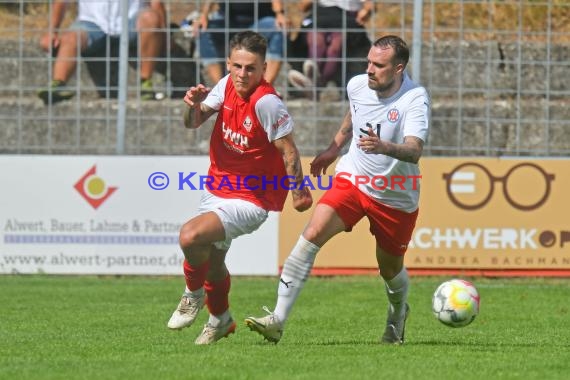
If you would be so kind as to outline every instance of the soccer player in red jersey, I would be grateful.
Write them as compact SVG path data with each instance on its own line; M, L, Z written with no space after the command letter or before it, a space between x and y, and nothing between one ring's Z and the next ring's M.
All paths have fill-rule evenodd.
M211 89L200 84L188 90L184 99L188 107L185 111L184 120L186 128L197 128L214 114L218 113L210 141L210 166L208 175L211 179L201 199L198 215L184 224L180 232L179 242L185 257L183 268L186 282L186 288L179 304L168 323L170 329L181 329L192 324L201 308L206 304L210 314L209 320L196 340L195 344L210 344L234 332L236 325L230 314L228 299L230 288L230 275L225 264L225 256L233 239L256 230L266 220L269 211L281 211L287 196L287 190L291 189L294 209L304 211L312 206L312 197L308 188L302 186L303 175L298 152L293 137L293 120L273 87L263 79L267 64L265 60L267 44L263 36L253 31L244 31L236 34L230 42L229 56L226 63L229 74L223 78Z

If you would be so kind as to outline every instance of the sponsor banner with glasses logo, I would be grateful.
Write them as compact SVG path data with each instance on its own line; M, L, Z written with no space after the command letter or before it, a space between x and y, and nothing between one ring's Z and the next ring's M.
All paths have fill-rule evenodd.
M570 203L567 198L570 187L570 159L544 159L524 158L508 159L463 157L459 158L422 158L420 165L422 177L420 181L421 191L419 218L406 257L406 265L410 268L449 269L454 268L475 269L570 270ZM338 235L326 245L318 256L316 266L323 268L372 268L377 266L374 253L374 240L368 231L369 223L363 219L351 233ZM298 225L305 225L304 216L293 215L286 209L279 224L281 229L280 264L298 237ZM295 226L295 233L290 232L288 226ZM316 195L317 200L321 194L320 190Z

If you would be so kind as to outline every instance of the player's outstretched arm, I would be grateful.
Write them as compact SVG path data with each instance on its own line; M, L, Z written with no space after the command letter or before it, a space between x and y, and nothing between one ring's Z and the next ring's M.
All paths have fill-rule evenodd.
M301 187L303 180L303 173L298 150L293 139L292 134L289 134L274 141L274 145L282 154L287 175L294 179L292 181L295 185L292 191L293 206L296 210L301 212L311 208L313 201L312 196L307 186Z
M184 124L186 128L197 128L205 122L210 116L216 112L215 110L202 103L206 98L211 89L199 83L198 85L189 89L184 97L184 101L188 107L186 109L184 113Z
M327 168L336 160L340 153L343 146L352 138L353 132L352 120L350 111L348 111L345 116L339 130L328 148L316 156L314 160L310 164L310 171L313 176L319 176L326 173Z

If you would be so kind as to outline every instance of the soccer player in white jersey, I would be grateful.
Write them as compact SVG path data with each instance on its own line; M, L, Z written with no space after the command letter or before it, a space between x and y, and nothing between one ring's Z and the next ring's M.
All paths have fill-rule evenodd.
M188 90L184 99L188 106L184 115L185 127L198 129L214 112L218 114L210 141L210 165L208 176L212 179L201 199L198 215L183 225L179 236L180 245L185 257L183 268L186 285L181 301L167 324L168 328L177 330L190 326L203 306L207 305L210 317L202 332L196 340L195 344L211 344L234 332L236 325L230 314L228 298L230 287L230 275L225 264L225 256L233 239L257 230L266 219L269 211L281 211L290 187L295 210L304 211L312 206L312 197L307 187L302 188L303 175L298 152L293 137L293 121L275 90L265 79L267 42L261 34L250 31L238 32L230 41L230 53L227 59L228 74L211 90L200 84ZM283 178L292 179L284 185Z
M349 231L365 215L370 223L370 230L376 241L376 253L380 274L383 279L389 303L385 329L380 341L389 344L402 344L404 340L405 323L410 309L407 300L409 281L404 262L404 257L418 214L419 182L418 162L428 135L430 114L430 100L425 89L412 81L405 71L409 56L409 50L405 42L397 36L385 36L375 41L369 52L366 74L354 77L347 85L350 107L333 141L327 150L317 155L311 165L311 174L317 176L325 173L327 168L336 160L345 144L350 143L348 153L341 158L336 167L336 176L332 186L319 201L308 224L285 262L279 282L277 303L273 312L265 308L268 315L259 318L250 317L245 320L247 325L270 341L277 343L282 337L283 329L291 310L311 271L317 252L330 238L343 231Z

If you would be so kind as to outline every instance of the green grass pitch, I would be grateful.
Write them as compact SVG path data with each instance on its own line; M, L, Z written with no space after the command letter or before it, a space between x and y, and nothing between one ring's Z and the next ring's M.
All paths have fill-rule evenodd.
M234 277L230 297L232 313L238 324L236 333L212 346L197 346L193 344L207 318L207 311L202 311L196 324L182 331L168 331L166 323L177 303L183 286L183 277L19 276L0 276L0 379L381 379L567 379L570 372L570 346L569 279L497 279L469 278L478 288L481 298L481 313L469 327L454 329L442 325L431 315L431 295L443 277L412 277L410 296L411 312L406 331L405 346L388 346L377 344L384 327L386 301L383 285L378 278L368 276L350 277L311 277L298 301L280 343L276 345L264 341L244 325L243 319L250 315L262 315L261 305L274 306L277 278Z

